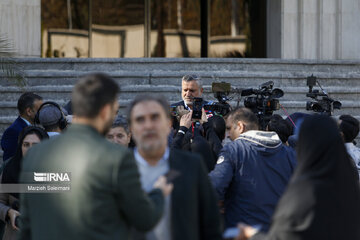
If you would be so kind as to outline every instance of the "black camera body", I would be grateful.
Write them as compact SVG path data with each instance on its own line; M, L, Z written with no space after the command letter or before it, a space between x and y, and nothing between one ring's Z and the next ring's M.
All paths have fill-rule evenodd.
M241 91L241 96L249 96L245 98L244 102L244 106L252 110L257 116L259 121L259 125L260 129L265 130L268 123L274 111L279 110L280 108L280 104L278 98L282 97L284 94L283 90L277 88L273 89L274 82L270 81L260 85L259 89L245 89ZM252 97L251 95L256 95Z
M326 93L323 89L321 93L319 90L313 90L313 87L318 83L316 77L312 75L312 76L308 77L307 80L307 86L309 87L309 91L306 95L306 97L309 97L313 99L313 101L307 101L306 104L306 110L311 111L322 114L329 115L329 116L333 115L334 109L340 109L342 105L340 101L337 101L329 97L327 93ZM320 98L321 96L321 99L317 99Z
M203 99L201 98L194 97L193 99L193 103L192 107L193 105L192 119L196 120L200 120L202 116Z
M226 116L231 110L231 106L227 103L229 100L228 96L230 93L231 89L231 85L230 83L222 82L218 83L213 81L212 86L212 92L214 93L214 97L219 101L215 102L209 103L203 106L205 110L210 111L216 115Z

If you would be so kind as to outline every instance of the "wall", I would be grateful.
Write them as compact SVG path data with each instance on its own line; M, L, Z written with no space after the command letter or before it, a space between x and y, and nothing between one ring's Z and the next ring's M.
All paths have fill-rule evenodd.
M0 32L1 36L7 37L14 45L14 47L17 52L17 56L24 57L39 57L41 52L40 46L41 46L40 42L41 32L40 34L41 22L40 24L41 18L41 0L0 0Z
M277 12L281 12L281 29L279 34L275 31L268 31L268 43L271 47L268 51L268 57L279 57L289 59L360 59L360 0L281 0L281 4L278 4L278 0L268 2L268 10L271 14L268 14L268 30L276 30L278 20L278 16ZM273 45L280 42L282 44L280 49Z

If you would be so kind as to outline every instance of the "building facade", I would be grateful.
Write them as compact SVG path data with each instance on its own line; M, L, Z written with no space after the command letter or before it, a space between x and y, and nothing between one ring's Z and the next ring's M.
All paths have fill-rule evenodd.
M245 0L113 0L1 0L0 5L0 34L13 42L18 57L94 57L98 58L149 57L234 57L301 59L360 59L360 0L261 0L257 1Z

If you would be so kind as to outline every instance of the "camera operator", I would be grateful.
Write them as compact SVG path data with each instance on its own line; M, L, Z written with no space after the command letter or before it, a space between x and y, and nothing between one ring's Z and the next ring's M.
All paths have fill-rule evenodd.
M209 175L221 201L224 201L225 213L225 228L234 227L239 222L244 222L251 225L256 225L260 224L262 231L267 231L269 227L271 217L276 205L286 186L293 172L295 165L295 155L293 150L284 146L276 133L272 132L259 131L259 125L257 117L250 109L244 108L238 108L230 112L226 120L226 128L229 136L233 142L227 143L221 151L214 170Z
M360 149L354 145L354 140L357 136L359 132L359 121L355 118L350 115L341 115L339 118L339 129L345 143L346 148L348 153L354 162L356 166L359 176L360 178Z

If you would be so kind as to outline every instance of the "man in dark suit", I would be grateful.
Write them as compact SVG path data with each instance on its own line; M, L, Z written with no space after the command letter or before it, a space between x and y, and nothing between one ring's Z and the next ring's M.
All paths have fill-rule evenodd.
M153 183L157 177L167 173L168 181L173 182L174 188L171 196L165 199L165 210L162 218L154 230L134 239L176 240L221 239L219 213L215 197L215 193L207 176L207 172L200 156L174 149L169 150L168 143L168 136L170 132L171 123L168 102L162 98L153 96L145 95L136 97L134 101L130 104L128 114L131 132L136 145L134 153L140 172L142 186L145 191L151 191Z
M184 75L182 79L182 101L172 104L171 107L176 107L181 106L188 110L192 109L193 99L194 97L201 98L202 96L203 91L202 82L200 77L196 75ZM208 103L205 101L203 101L203 105Z
M1 146L4 152L3 157L3 162L16 154L15 153L17 145L18 137L23 128L30 125L34 124L35 116L38 110L42 103L42 97L31 92L27 92L22 94L19 99L17 104L17 108L19 112L18 118L13 122L11 126L6 129L2 136L1 142Z
M147 231L153 228L162 215L164 203L163 193L166 197L172 191L172 185L167 183L163 176L154 183L154 190L146 195L141 188L138 170L132 153L123 147L107 141L104 136L111 126L119 107L117 100L118 85L109 76L102 74L92 74L82 78L73 89L72 98L73 109L75 117L72 125L62 134L52 139L34 147L28 152L23 162L21 182L27 182L26 178L27 174L35 172L46 173L71 173L71 192L32 194L24 193L21 197L20 209L22 220L20 239L76 239L80 240L97 239L128 239L130 225L141 231Z

